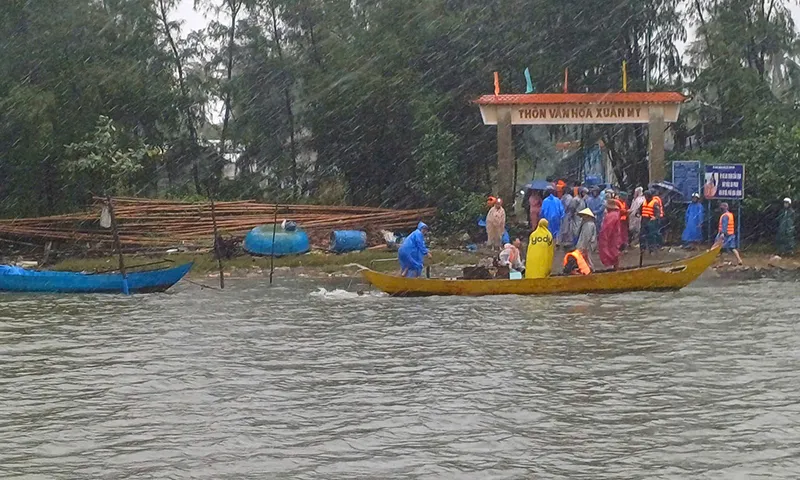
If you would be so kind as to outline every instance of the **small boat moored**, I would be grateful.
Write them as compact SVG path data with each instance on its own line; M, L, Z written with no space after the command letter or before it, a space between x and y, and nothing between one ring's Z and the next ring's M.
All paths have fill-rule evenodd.
M0 292L61 293L123 293L123 276L119 273L101 273L95 274L89 273L29 270L18 267L0 266ZM126 274L129 293L152 293L165 291L182 279L190 270L194 263L188 263L177 267L137 272L130 272Z
M501 279L483 280L407 278L379 273L371 270L363 270L362 273L367 281L382 291L394 296L444 296L449 295L472 296L501 295L537 295L603 293L616 293L632 291L673 291L681 289L695 280L712 264L719 254L720 247L716 246L702 254L670 263L623 270L594 273L590 275L553 276L548 278L512 280Z
M267 256L273 255L277 257L291 255L298 255L306 253L310 250L310 242L306 233L300 228L295 228L291 230L287 230L279 225L269 224L254 228L245 236L243 248L252 255Z

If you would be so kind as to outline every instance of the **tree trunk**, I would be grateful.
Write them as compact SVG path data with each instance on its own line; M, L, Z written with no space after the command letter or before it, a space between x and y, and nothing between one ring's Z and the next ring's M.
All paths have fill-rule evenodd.
M295 201L298 196L298 177L297 158L295 134L295 122L291 99L291 75L289 75L284 59L280 32L278 27L277 16L277 9L274 2L270 1L269 6L272 19L273 37L276 47L277 54L281 64L287 74L286 83L284 91L287 121L289 127L290 141L291 170L292 184L292 197Z
M241 0L228 0L226 2L230 9L231 21L228 34L227 59L226 68L226 90L224 98L224 103L225 107L221 132L219 150L220 154L215 166L213 182L216 188L220 181L225 165L225 155L228 129L232 110L232 102L231 85L235 40L235 29L237 17L240 9L242 5Z
M188 89L186 85L183 65L177 45L172 34L167 15L167 7L163 0L159 0L159 9L160 19L164 27L164 30L173 55L178 75L179 88L185 104L183 109L186 121L187 129L189 130L192 154L192 171L196 192L202 194L202 187L199 177L199 172L198 157L195 150L198 143L198 137L196 127L191 112L191 108L188 102L189 98ZM170 175L169 181L170 187L172 184L172 179Z

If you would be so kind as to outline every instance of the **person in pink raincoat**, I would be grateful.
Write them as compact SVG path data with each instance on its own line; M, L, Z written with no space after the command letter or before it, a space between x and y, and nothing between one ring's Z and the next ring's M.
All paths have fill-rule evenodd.
M491 247L501 248L503 246L502 239L505 230L506 218L506 213L503 207L503 202L501 198L497 198L496 201L487 214L486 221L487 245Z
M621 224L619 207L613 199L609 199L606 204L606 210L598 238L598 247L600 259L603 264L608 267L613 267L614 270L618 269L621 255L620 249L623 244L621 232Z

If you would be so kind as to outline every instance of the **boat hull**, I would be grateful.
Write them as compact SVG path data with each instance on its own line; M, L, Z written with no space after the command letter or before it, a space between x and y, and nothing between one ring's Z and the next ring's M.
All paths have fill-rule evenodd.
M59 293L122 293L122 274L91 274L72 272L42 271L27 271L23 274L0 274L0 292ZM129 293L150 293L166 291L185 276L193 266L192 262L172 268L140 272L131 272L127 274Z
M616 293L634 291L674 291L683 288L698 278L714 261L719 253L719 248L713 248L703 254L671 263L627 270L597 273L586 276L557 276L539 279L505 280L458 280L415 278L406 278L383 274L366 269L362 273L367 281L382 291L394 296L438 296L537 295L600 293Z

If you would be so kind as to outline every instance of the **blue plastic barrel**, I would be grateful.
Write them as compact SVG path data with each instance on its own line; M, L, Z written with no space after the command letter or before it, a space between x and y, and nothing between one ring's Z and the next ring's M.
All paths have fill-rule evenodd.
M367 248L367 235L365 231L346 230L342 231L333 231L330 236L330 250L336 253L343 253L363 250Z
M298 228L293 231L285 231L280 226L276 226L274 238L275 238L274 251L272 246L273 232L273 225L269 224L252 229L246 236L244 242L244 249L249 253L254 255L269 256L273 254L277 257L282 256L303 254L310 250L310 243L307 235L302 229Z

